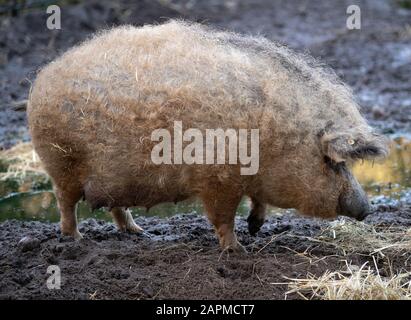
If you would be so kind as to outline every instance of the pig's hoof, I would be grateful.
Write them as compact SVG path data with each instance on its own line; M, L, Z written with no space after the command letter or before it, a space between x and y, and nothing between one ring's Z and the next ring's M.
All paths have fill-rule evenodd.
M124 232L139 233L144 233L144 230L139 226L136 223L132 222L129 223L128 222L126 226L118 226L117 224L117 229L120 231Z
M236 247L235 247L233 251L237 253L248 253L247 249L242 245L239 242Z
M226 247L223 251L227 251L229 252L242 254L243 253L248 253L248 252L245 247L238 243L239 244L233 245L235 246L230 246Z
M132 220L133 221L128 222L126 228L127 231L134 233L142 233L145 231L139 226Z
M125 227L126 230L133 233L143 233L144 230L139 226L135 223L131 213L128 209L126 212L125 219L126 220Z
M225 251L229 252L238 253L247 253L247 252L246 248L237 241L234 242L230 244L227 244L222 246L223 250L223 252Z
M252 236L255 236L258 231L259 231L261 227L264 223L265 218L258 218L254 216L250 215L247 219L248 224L248 228L249 232Z
M134 233L143 233L144 231L143 229L134 222L133 217L130 211L131 210L124 210L116 208L112 211L114 217L114 221L120 231L128 231Z
M76 241L78 241L84 238L83 237L83 236L77 229L76 232L74 232L73 236Z
M77 241L81 240L82 238L83 240L83 237L81 233L76 229L76 230L71 232L63 231L62 232L63 235L72 237Z
M127 231L133 233L143 233L144 231L142 228L135 223L131 216L126 220L126 223L122 225L118 225L117 223L117 228L121 231Z

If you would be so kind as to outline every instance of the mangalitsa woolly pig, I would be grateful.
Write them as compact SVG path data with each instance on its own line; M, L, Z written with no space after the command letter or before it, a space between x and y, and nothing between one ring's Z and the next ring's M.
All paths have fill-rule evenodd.
M255 234L263 224L266 205L296 209L303 214L328 218L344 214L361 220L369 213L369 204L365 193L350 171L348 164L358 159L382 157L387 154L387 140L372 130L361 115L349 89L330 71L317 64L313 59L299 54L266 39L213 30L202 25L178 21L170 21L161 25L138 27L125 26L102 32L80 45L71 49L39 72L29 99L28 120L34 146L52 180L60 211L62 233L80 238L76 218L76 203L83 197L93 208L108 207L119 229L137 232L141 231L126 208L134 206L150 207L161 202L175 202L197 196L202 202L223 248L240 248L234 232L234 219L237 206L244 195L253 201L248 221L250 234ZM153 147L160 142L150 139L154 129L166 129L173 133L174 121L181 121L183 128L196 128L203 132L209 128L259 129L259 160L257 173L242 176L239 164L155 164L151 157Z

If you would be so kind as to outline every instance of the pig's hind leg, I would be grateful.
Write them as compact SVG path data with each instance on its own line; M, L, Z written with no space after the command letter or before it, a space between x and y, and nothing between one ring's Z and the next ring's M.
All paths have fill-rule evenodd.
M120 207L115 207L110 211L113 217L113 219L119 230L124 231L129 231L135 233L139 233L143 232L143 229L136 224L133 219L132 215L130 211Z
M82 195L81 189L76 186L69 184L61 185L54 185L54 191L56 196L61 218L60 219L61 231L63 235L73 236L77 240L82 239L82 236L78 229L77 222L77 217L76 213L77 209L77 203L80 199Z
M261 227L264 223L265 219L266 205L253 198L252 199L252 207L249 215L247 219L249 233L253 236L259 231Z
M239 243L235 234L234 225L236 210L241 200L242 194L229 186L224 186L220 183L216 183L204 189L200 196L205 208L208 217L210 221L214 226L221 248L242 252L246 251L244 247Z

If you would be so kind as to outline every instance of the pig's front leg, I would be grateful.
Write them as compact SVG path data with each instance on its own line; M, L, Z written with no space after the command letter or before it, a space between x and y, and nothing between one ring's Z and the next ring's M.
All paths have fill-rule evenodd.
M251 235L253 236L259 231L265 220L266 206L266 205L260 202L254 198L251 198L252 202L252 207L249 215L247 219L248 225L248 229Z
M143 229L135 223L132 216L130 211L119 207L115 207L110 211L113 217L113 219L119 230L124 231L129 231L135 233L139 233L143 232Z
M221 248L230 250L243 252L246 251L245 249L238 241L234 231L234 221L237 208L241 200L242 194L236 190L229 186L225 186L218 182L207 186L202 193L200 197L204 205L208 218L213 225L217 234Z

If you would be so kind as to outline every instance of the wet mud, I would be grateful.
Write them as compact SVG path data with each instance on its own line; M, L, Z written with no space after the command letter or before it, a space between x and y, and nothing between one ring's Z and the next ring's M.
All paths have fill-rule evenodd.
M257 236L253 237L248 234L245 218L237 218L237 233L240 241L246 248L248 253L221 252L211 226L205 218L194 214L180 215L167 218L137 218L136 222L145 229L145 233L140 235L118 232L113 224L89 218L79 225L85 238L77 242L60 235L58 224L33 221L8 221L0 224L0 299L239 299L286 299L302 298L297 295L286 296L287 289L286 278L305 278L308 273L319 276L328 270L340 270L347 262L360 266L367 262L374 264L372 257L361 252L343 255L332 245L322 244L310 240L331 222L304 218L291 214L269 217ZM366 219L365 223L390 226L411 226L411 213L409 205L399 208L384 208ZM378 264L380 274L403 272L409 267L411 253L407 251L394 257L387 255ZM61 289L51 291L47 286L47 268L51 265L57 265L61 272Z

